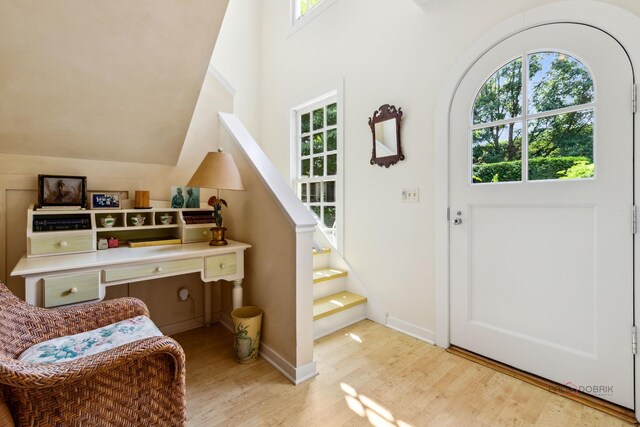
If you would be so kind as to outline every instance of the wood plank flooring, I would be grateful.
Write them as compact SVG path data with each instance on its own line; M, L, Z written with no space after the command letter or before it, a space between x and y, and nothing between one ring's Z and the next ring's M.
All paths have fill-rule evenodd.
M491 369L454 355L370 321L365 320L316 341L315 355L320 375L295 387L263 359L248 365L237 364L233 358L231 333L219 324L174 335L184 348L187 356L188 427L221 426L302 426L306 427L361 426L587 426L626 427L630 425L616 418Z

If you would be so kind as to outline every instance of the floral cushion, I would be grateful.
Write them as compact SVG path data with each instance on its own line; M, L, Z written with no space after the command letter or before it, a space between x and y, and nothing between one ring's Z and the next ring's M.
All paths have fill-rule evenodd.
M66 336L42 342L31 347L21 354L17 359L25 362L38 363L54 363L65 362L104 351L144 338L163 335L149 318L145 316L138 316L97 329L74 335Z

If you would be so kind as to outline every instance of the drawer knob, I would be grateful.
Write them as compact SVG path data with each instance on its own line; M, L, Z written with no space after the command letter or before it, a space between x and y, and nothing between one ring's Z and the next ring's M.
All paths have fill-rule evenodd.
M208 231L203 231L203 236L207 236L208 235Z
M218 266L220 266L220 269L224 269L225 268L225 264L222 263Z
M78 292L78 289L75 287L72 288L68 291L72 294L74 294Z
M68 242L66 241L62 241L59 243L60 247L66 247L68 246Z
M163 270L163 268L159 266L159 267L156 268L156 272L162 272Z

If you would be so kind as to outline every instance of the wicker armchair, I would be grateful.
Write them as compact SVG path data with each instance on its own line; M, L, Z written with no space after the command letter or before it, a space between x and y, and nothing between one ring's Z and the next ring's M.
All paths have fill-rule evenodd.
M96 354L61 363L49 364L24 363L16 359L24 350L37 343L57 337L79 333L139 315L148 315L148 310L143 302L134 298L126 298L66 308L50 309L37 308L18 299L0 282L0 393L10 408L17 426L132 426L184 426L186 419L185 373L185 355L179 344L171 338L163 336L146 338Z

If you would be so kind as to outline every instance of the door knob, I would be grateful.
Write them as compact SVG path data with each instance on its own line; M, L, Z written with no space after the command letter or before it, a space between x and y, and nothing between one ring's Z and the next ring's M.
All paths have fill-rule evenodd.
M455 225L460 225L462 223L462 219L460 218L455 218L451 220L452 224Z

